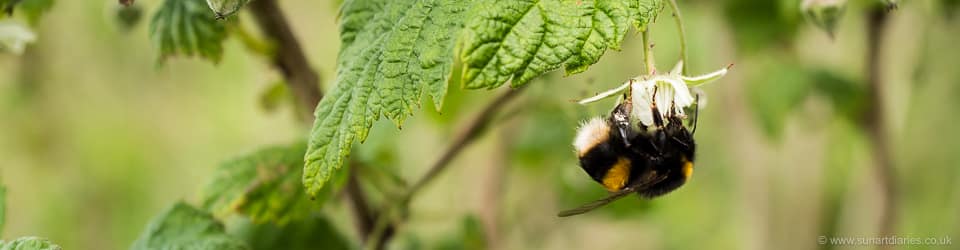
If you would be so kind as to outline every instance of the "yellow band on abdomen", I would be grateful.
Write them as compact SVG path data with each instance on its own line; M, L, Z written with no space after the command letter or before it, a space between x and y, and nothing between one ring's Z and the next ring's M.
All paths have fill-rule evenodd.
M604 176L602 182L603 186L608 190L612 192L618 191L624 187L629 177L631 169L631 164L630 160L626 158L620 157L616 163L610 168Z

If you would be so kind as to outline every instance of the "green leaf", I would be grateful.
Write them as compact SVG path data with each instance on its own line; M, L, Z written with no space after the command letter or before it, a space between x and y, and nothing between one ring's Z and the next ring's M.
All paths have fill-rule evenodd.
M464 49L461 53L465 66L463 78L466 88L495 88L512 79L512 86L522 86L535 77L567 64L567 74L582 72L590 65L596 62L607 48L617 48L630 23L642 25L651 21L649 13L656 13L662 4L656 0L636 1L578 1L543 0L539 1L497 1L485 3L472 20L467 24L463 39Z
M182 202L178 202L159 216L151 220L146 229L130 248L136 250L159 249L200 249L221 250L250 249L244 242L226 234L223 225L206 212L195 208Z
M344 2L341 12L341 37L342 41L336 85L329 95L319 103L307 153L303 181L310 195L315 195L342 165L355 141L364 141L374 121L382 114L400 125L418 102L425 88L439 109L442 102L453 59L454 37L460 29L463 16L469 1L444 2L438 1L382 1L356 0Z
M314 211L318 210L323 200L311 200L306 196L300 181L302 173L303 158L306 148L305 143L297 143L290 146L282 147L270 147L225 163L218 169L213 180L206 186L202 193L202 203L204 208L212 212L219 217L236 212L244 214L256 223L271 222L282 225L290 221L300 220L307 217ZM326 199L331 192L326 192L321 198Z
M345 2L341 10L341 50L339 55L336 85L327 97L319 103L307 153L303 182L311 196L317 194L341 167L348 156L354 143L365 140L373 123L382 115L392 120L398 128L419 104L423 91L431 97L435 108L441 110L454 60L455 45L460 44L459 58L464 62L463 85L469 88L494 88L513 78L513 86L519 86L540 75L567 65L568 74L580 72L596 61L607 48L618 48L629 24L641 26L649 22L662 7L661 0L577 1L573 0L511 1L480 0L476 1L453 1L431 0L410 1L354 0Z
M37 237L22 237L9 242L0 241L0 250L58 250L63 249L59 246L46 239L41 238Z
M222 44L227 35L224 23L216 20L215 16L201 0L165 0L160 8L154 15L150 25L150 35L154 45L159 49L159 61L163 62L168 56L179 55L192 56L196 55L219 63L222 56L223 50Z
M834 37L834 33L837 25L842 16L846 6L846 0L807 0L803 2L802 10L809 21L821 29L827 32L830 37Z
M812 76L813 85L813 89L816 93L827 97L830 101L837 115L853 122L859 122L866 110L867 98L867 90L865 84L851 79L825 69L813 70L808 74Z
M218 19L222 19L235 13L240 10L240 8L247 4L250 0L206 0L209 7L215 14Z
M28 23L32 24L36 24L39 20L42 15L53 7L54 0L21 0L18 4L17 8L26 16Z
M486 242L484 230L479 220L474 216L467 216L462 221L461 230L458 235L454 235L441 242L435 249L448 250L475 250L488 249Z
M264 110L268 112L272 112L277 110L283 103L291 103L294 101L291 94L284 81L278 81L270 84L268 88L261 92L259 100L260 107Z
M0 12L5 15L12 15L13 8L16 4L16 1L12 0L0 0Z
M627 7L627 3L623 1L601 1L597 2L589 1L582 3L588 8L587 12L592 11L591 18L591 25L587 34L584 40L576 40L578 52L573 53L565 68L567 75L583 72L591 65L597 62L607 48L619 50L621 40L627 31L630 14Z
M13 16L15 8L18 9L17 13L23 12L29 24L35 24L43 13L51 8L53 4L53 0L0 0L0 15ZM1 19L4 16L0 16Z
M325 217L311 217L294 221L282 226L269 223L263 224L252 223L248 220L230 221L228 228L230 234L242 239L248 243L253 250L267 250L271 249L300 250L320 249L329 250L345 250L354 248L348 239Z

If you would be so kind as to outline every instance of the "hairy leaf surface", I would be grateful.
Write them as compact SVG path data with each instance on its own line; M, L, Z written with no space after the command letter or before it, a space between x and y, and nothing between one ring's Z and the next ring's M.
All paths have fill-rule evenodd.
M290 146L267 148L225 163L218 169L214 178L202 192L202 206L216 215L225 215L237 212L244 214L256 223L270 222L281 225L293 220L298 220L308 217L318 206L306 196L303 188L300 184L300 178L302 173L303 157L306 147L304 143L297 143Z
M221 59L223 51L222 43L226 36L225 24L215 19L215 14L211 12L204 0L165 0L158 11L154 15L150 25L150 36L153 43L160 51L159 58L161 62L167 58L174 55L194 56L195 55L217 62Z
M181 202L178 202L156 218L152 219L146 229L134 243L131 249L137 250L160 249L187 249L210 250L246 250L250 249L244 242L226 234L223 224L216 220L208 213Z
M327 217L317 215L307 218L296 220L281 226L270 223L258 224L247 221L231 222L228 227L230 234L242 239L250 245L253 250L269 250L273 249L294 250L310 250L314 249L339 250L358 249L351 242L349 238L340 232Z
M49 240L37 237L23 237L7 242L0 240L0 250L61 250L62 248L58 245L53 243Z

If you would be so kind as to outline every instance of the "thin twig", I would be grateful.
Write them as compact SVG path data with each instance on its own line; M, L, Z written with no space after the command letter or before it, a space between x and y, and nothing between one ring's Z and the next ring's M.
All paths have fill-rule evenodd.
M316 106L323 97L319 82L320 78L317 72L312 69L306 56L295 36L284 14L277 4L277 0L255 0L250 3L249 8L255 18L262 33L275 45L272 63L282 74L287 85L293 94L298 104L298 110L303 121L307 123L312 123L314 118L313 111ZM355 174L351 174L348 180L348 185L345 191L353 204L357 227L360 232L362 239L367 239L373 227L374 213L370 210L368 200L360 188L358 180ZM359 167L354 165L352 169Z
M308 122L313 122L313 110L323 96L319 88L319 76L311 67L284 14L277 4L277 0L257 0L251 2L249 8L253 14L261 31L276 44L276 54L273 59L273 64L283 75L288 85L296 97L301 107L301 117Z
M463 148L470 144L479 136L483 133L493 119L496 114L501 108L505 107L507 102L517 96L523 88L510 89L488 104L481 113L474 117L470 124L464 132L460 134L457 138L440 158L435 162L424 176L414 183L403 198L403 202L409 202L415 194L431 181L448 166L450 161L461 152Z
M374 221L374 215L371 210L359 182L358 173L363 166L355 161L351 161L349 177L344 191L350 201L353 208L358 231L362 241L366 241L372 230Z
M687 62L687 41L685 33L685 28L682 19L681 13L678 6L676 0L670 0L669 4L673 13L673 19L675 20L679 35L680 44L680 60L684 62L682 66L682 74L686 75L689 62Z
M888 136L887 131L885 100L883 96L883 85L881 73L882 61L881 53L888 21L888 9L881 7L874 7L868 15L868 35L867 40L868 44L867 59L868 105L871 109L867 112L862 124L867 131L873 146L872 154L878 181L883 193L883 203L879 228L879 235L884 236L892 235L897 214L896 204L897 194ZM880 248L889 248L889 244Z
M414 183L399 199L394 202L388 202L377 216L375 226L366 245L368 249L382 249L393 234L392 233L395 228L395 223L391 222L399 212L398 210L407 206L412 200L415 195L448 167L450 162L467 146L484 133L494 119L498 111L504 107L509 101L517 96L525 87L521 87L514 89L510 89L491 102L476 116L471 121L464 131L459 134L453 142L423 176Z

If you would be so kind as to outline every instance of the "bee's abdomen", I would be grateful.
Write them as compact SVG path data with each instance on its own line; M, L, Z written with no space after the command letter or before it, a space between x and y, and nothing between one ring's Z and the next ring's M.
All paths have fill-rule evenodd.
M633 167L635 159L631 159L627 147L623 144L624 138L613 128L608 120L594 118L584 123L578 130L577 136L573 144L579 158L581 167L592 179L601 184L609 191L619 191L628 184L636 174Z
M672 160L664 163L657 171L666 176L662 181L645 189L638 190L638 194L646 198L653 198L673 191L684 185L690 179L693 169L693 162L686 159L686 157L681 157L677 160Z
M609 170L617 163L619 156L609 144L603 143L592 148L579 157L581 168L591 176L596 181L602 183L604 178Z

